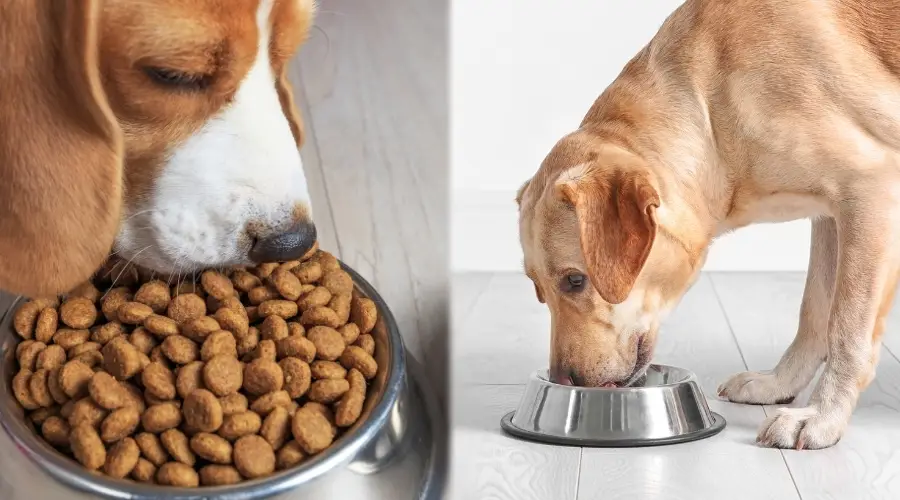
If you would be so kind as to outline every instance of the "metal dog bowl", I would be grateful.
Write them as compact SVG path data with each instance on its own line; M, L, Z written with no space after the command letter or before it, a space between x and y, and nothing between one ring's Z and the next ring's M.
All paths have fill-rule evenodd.
M376 302L380 316L374 331L379 371L370 384L375 396L368 399L359 420L328 449L308 459L300 465L265 478L222 487L180 488L151 485L115 479L89 472L73 460L59 453L36 434L11 392L10 386L16 365L15 348L18 338L12 328L12 314L21 299L16 300L5 314L0 310L0 360L3 378L0 388L0 484L0 500L74 500L102 498L172 500L204 499L243 500L270 498L289 500L306 498L423 499L440 499L446 482L445 475L446 434L442 413L433 393L422 378L423 371L414 358L408 356L395 320L384 302L371 285L351 269L343 267L351 275L359 292Z
M715 435L724 429L725 421L722 416L709 410L706 400L693 374L687 370L665 365L650 365L644 381L637 386L621 388L591 388L560 385L550 382L546 371L535 372L530 378L518 408L502 417L501 428L513 436L552 444L594 447L638 447L680 443L697 440Z

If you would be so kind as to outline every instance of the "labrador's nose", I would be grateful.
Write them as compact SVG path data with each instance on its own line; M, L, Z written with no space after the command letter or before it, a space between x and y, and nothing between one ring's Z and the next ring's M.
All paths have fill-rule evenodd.
M271 234L256 240L249 252L249 258L256 263L286 261L300 258L310 250L316 241L317 233L315 225L307 220L296 223L285 232Z
M572 386L576 385L574 379L575 378L571 370L564 367L554 367L550 369L549 377L551 382L562 385Z

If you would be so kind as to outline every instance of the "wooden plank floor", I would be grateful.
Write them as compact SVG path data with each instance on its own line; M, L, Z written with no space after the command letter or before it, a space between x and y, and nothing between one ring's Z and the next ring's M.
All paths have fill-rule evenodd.
M530 443L509 438L499 430L499 417L516 406L528 373L547 364L549 341L549 317L544 306L536 302L529 280L520 274L468 274L453 276L453 498L492 499L598 500L644 498L665 499L883 499L900 498L900 364L890 346L900 346L900 308L896 308L891 317L877 380L864 395L845 438L834 448L810 452L783 451L759 448L754 442L758 426L772 408L731 404L715 399L715 387L733 373L751 369L771 369L795 334L804 281L803 273L712 274L702 276L662 328L655 360L695 370L708 397L711 409L724 415L729 425L721 435L699 442L664 447L636 449L583 449Z
M301 151L313 199L313 210L323 247L338 254L345 262L371 281L384 297L400 325L407 346L428 368L436 389L442 389L446 370L448 308L448 195L447 32L448 0L383 0L375 3L352 0L321 0L315 29L291 68L291 79L306 125L306 143Z

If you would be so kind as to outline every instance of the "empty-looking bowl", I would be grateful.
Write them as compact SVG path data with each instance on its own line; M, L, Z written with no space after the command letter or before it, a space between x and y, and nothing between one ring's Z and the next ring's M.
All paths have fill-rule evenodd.
M504 416L501 422L503 430L516 437L554 444L599 447L637 447L679 443L702 439L719 433L725 426L724 417L711 411L693 373L677 367L656 364L649 366L645 379L636 386L620 388L596 388L565 386L550 382L545 370L532 374L518 408Z

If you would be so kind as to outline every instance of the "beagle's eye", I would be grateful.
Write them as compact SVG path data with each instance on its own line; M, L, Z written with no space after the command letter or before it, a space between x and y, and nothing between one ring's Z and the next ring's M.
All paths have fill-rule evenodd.
M577 293L582 291L587 283L587 279L585 275L578 273L567 274L562 281L560 287L561 291L565 293Z
M204 88L208 82L208 77L203 75L192 74L172 69L156 67L147 67L143 70L155 83L167 87L188 90L195 90Z

